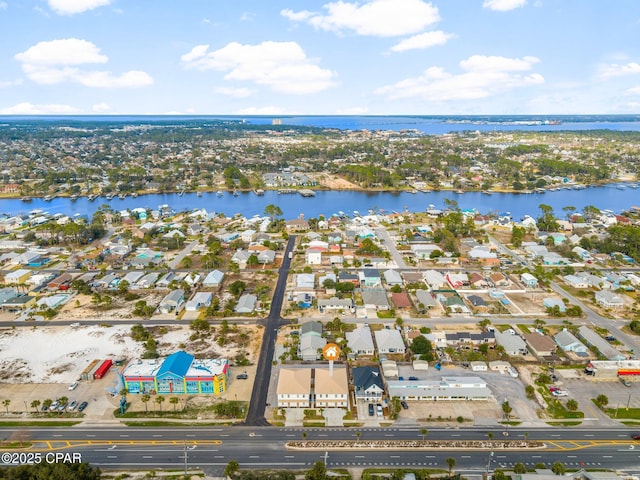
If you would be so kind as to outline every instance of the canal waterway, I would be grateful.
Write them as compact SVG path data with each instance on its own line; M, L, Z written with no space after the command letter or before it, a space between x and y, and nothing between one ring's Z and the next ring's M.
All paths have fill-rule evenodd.
M564 217L563 206L574 206L579 213L585 205L594 205L602 210L608 209L618 213L632 206L640 206L640 188L631 188L630 184L614 184L598 187L590 187L580 190L561 190L530 194L494 193L490 195L478 192L456 193L449 191L436 191L412 193L401 192L320 191L316 191L315 197L304 198L297 194L279 194L274 191L267 191L262 197L250 192L242 192L235 196L228 192L221 195L209 192L197 197L196 193L155 194L132 197L107 199L101 196L91 202L82 197L75 201L68 198L55 198L48 202L38 197L27 203L19 199L0 199L0 211L9 214L22 214L37 209L53 214L59 213L69 215L92 215L99 206L107 204L116 211L138 208L156 209L161 205L167 205L175 211L186 211L203 208L210 212L223 213L229 216L239 213L248 217L263 214L266 205L273 204L281 208L286 219L291 219L303 214L308 218L342 213L352 215L355 211L365 215L369 210L388 212L424 211L431 205L441 209L446 207L446 199L456 201L460 209L476 209L479 213L510 212L514 219L521 219L524 215L539 216L539 204L546 204L553 207L558 218Z

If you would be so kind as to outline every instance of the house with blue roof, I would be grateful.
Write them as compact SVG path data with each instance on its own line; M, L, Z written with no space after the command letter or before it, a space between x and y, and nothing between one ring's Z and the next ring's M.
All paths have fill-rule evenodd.
M174 395L183 394L220 394L225 391L229 372L228 359L197 359L193 356L183 351L177 351L160 363L156 359L150 360L134 360L127 365L122 374L124 379L125 387L132 394L170 394Z

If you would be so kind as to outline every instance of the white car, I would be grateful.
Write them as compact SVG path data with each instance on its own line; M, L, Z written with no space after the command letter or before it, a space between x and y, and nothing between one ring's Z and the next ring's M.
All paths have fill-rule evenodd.
M76 389L78 386L79 385L77 381L75 381L69 385L68 390L71 390L69 391Z
M552 394L553 395L557 397L564 397L568 396L568 393L566 391L560 390L555 390L557 391L553 391Z

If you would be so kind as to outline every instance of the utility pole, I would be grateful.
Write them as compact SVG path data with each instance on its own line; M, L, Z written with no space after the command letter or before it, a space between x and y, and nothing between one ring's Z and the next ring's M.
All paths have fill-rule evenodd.
M187 475L188 467L188 455L186 443L186 440L184 440L184 470L185 476Z

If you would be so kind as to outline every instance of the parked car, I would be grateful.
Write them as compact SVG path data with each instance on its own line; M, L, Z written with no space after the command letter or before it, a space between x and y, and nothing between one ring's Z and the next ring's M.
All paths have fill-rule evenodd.
M58 411L62 412L63 411L67 408L67 404L59 404L58 407Z
M376 411L378 416L381 417L383 416L383 409L381 404L377 404L376 407Z
M369 405L368 403L368 412L369 416L374 416L374 405L370 403Z
M621 377L620 378L620 382L626 387L631 387L632 385L630 381L625 378Z
M53 411L57 409L59 405L59 402L56 400L52 402L50 406L50 410Z
M41 410L43 412L45 412L49 410L49 407L46 405L42 405Z
M244 373L236 375L236 379L248 379L248 375L247 373Z
M404 400L400 402L403 409L408 409L409 407L406 401L404 401Z
M78 404L79 403L75 400L71 401L68 407L68 410L74 410Z
M557 391L553 391L552 394L553 395L557 397L564 397L568 396L568 393L566 391L560 390L555 390Z
M88 406L88 402L84 401L83 402L82 401L78 407L78 411L80 412L84 411L87 406Z
M69 385L68 390L71 390L69 391L76 389L78 386L79 385L77 381L75 381Z
M560 388L559 387L551 386L550 388L549 386L549 391L552 393L560 390Z
M410 380L408 381L417 381L419 380L418 377L412 376L411 375L408 379Z

